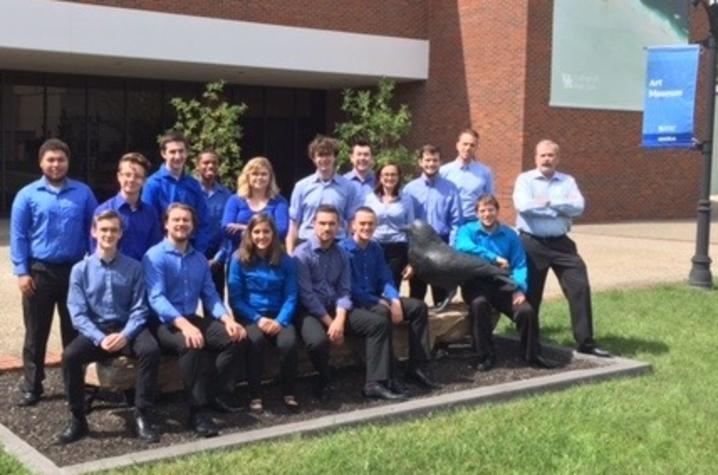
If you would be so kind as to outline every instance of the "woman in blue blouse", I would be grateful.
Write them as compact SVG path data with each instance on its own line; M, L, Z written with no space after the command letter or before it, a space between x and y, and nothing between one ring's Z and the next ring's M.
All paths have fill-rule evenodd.
M284 252L273 219L262 212L252 217L243 233L241 244L231 260L229 271L228 284L230 305L234 314L246 328L250 344L247 376L250 395L250 411L257 413L262 413L261 381L264 363L264 350L268 342L275 343L279 350L281 370L280 374L284 405L293 412L300 407L294 395L294 388L297 370L296 332L293 323L297 302L298 287L296 266L293 260Z
M408 243L405 228L414 221L414 205L411 197L400 192L400 185L402 181L402 175L400 167L393 163L386 163L379 169L378 180L375 190L366 197L365 204L375 212L377 219L377 227L373 237L379 242L384 250L386 259L390 266L397 290L400 288L402 278L410 278L410 271L408 267Z
M226 203L222 220L222 227L231 243L230 253L236 250L242 238L242 234L251 218L258 213L264 213L272 218L277 228L279 239L284 240L287 233L289 223L287 199L280 195L271 163L266 157L259 156L253 158L246 163L237 181L237 194L230 197Z

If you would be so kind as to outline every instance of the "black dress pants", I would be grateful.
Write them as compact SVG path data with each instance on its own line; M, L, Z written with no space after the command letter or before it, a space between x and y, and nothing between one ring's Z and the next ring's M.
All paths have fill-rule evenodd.
M590 348L595 346L593 335L591 294L586 265L583 260L578 254L575 243L566 235L555 238L539 238L522 232L520 237L527 254L529 285L527 299L538 316L542 300L546 277L549 269L553 270L559 281L562 290L568 301L574 338L579 347Z
M67 299L69 280L72 264L52 264L35 261L31 265L30 274L34 281L36 288L34 295L30 297L23 296L22 301L25 335L23 349L23 360L24 378L21 390L38 394L43 392L42 383L45 377L44 366L48 340L51 328L55 305L59 313L62 344L64 348L76 337L76 332L73 328L67 307Z
M190 348L186 345L185 338L180 330L170 324L161 324L156 329L157 340L162 350L178 356L181 375L185 389L186 399L191 411L198 411L204 409L212 398L221 392L231 393L235 387L237 366L247 347L246 340L235 342L231 340L222 322L216 319L194 316L186 318L203 333L205 344L201 349Z
M280 382L283 395L294 395L295 384L298 364L296 333L294 325L283 327L277 335L270 337L263 333L256 323L243 322L248 335L249 343L247 377L250 395L252 399L261 397L261 381L264 368L266 345L273 342L279 349L280 371Z
M491 355L495 357L495 351L493 343L493 330L492 307L507 316L517 325L523 352L522 357L527 361L531 361L540 354L538 317L527 300L518 307L513 307L513 292L501 289L499 284L476 279L461 287L469 304L469 312L474 349L481 358Z
M366 366L366 382L384 381L390 379L392 362L391 347L391 322L381 315L359 308L354 308L348 313L346 333L365 337ZM326 333L327 329L320 320L308 314L304 314L299 321L301 336L306 346L315 369L319 372L320 381L325 384L329 381L329 364L330 352L329 341Z
M400 289L402 280L402 273L408 262L408 243L404 242L389 242L380 244L384 252L385 259L391 270L396 289Z
M138 363L135 393L135 407L137 411L144 414L147 410L152 408L156 393L158 372L161 354L158 344L149 330L144 329L120 351L113 353L108 352L96 345L84 335L78 335L64 350L62 360L62 367L67 399L72 414L77 417L84 417L84 387L85 365L92 362L105 360L119 356L127 356L136 358Z

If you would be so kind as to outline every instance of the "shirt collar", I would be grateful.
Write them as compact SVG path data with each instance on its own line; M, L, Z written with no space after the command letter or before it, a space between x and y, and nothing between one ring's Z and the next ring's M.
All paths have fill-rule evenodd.
M319 252L324 252L328 251L332 249L332 247L336 245L336 240L334 244L327 249L323 249L317 237L313 233L308 240L308 241L311 247L312 251Z
M157 172L161 175L159 176L175 179L175 178L170 172L166 165L167 164L162 164ZM176 180L180 180L184 178L185 174L184 168L182 172L180 175Z
M59 190L60 191L68 190L74 188L74 182L70 178L66 177L65 178L62 185ZM55 190L56 188L50 185L49 181L47 180L46 176L42 175L40 179L39 188L44 188L50 190Z
M165 237L161 244L163 250L168 253L173 253L178 255L182 255L180 251L171 243L167 237ZM185 256L189 255L195 251L191 244L188 244L187 250Z
M113 199L114 203L116 209L126 206L131 209L131 207L121 192L118 192ZM136 208L139 209L143 206L143 202L139 196L136 204Z
M367 183L372 183L375 179L375 173L370 170L365 179L362 179L356 171L353 168L348 174L347 178L353 181L356 181L362 184Z
M546 181L562 181L565 175L557 170L551 178L547 178L536 168L531 171L530 177L533 179L538 179Z
M314 173L314 181L317 182L325 182L321 177L318 171ZM335 171L330 179L326 181L331 182L337 182L337 175L336 171Z

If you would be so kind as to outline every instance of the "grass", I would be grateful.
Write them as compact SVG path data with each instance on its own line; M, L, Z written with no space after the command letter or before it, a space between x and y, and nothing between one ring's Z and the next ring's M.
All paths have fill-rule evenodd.
M718 407L716 401L718 353L715 332L718 303L718 292L707 292L680 285L641 290L595 294L594 307L596 329L602 345L614 353L651 362L655 372L642 377L574 387L563 392L532 397L508 403L438 413L423 419L383 426L376 425L344 430L320 437L297 437L283 441L258 444L240 449L215 452L152 465L135 467L112 473L172 474L259 473L285 474L348 473L396 474L423 473L714 473L716 462ZM542 338L564 345L573 345L565 303L561 300L544 306L542 321ZM0 473L19 473L17 465L6 455L0 455Z

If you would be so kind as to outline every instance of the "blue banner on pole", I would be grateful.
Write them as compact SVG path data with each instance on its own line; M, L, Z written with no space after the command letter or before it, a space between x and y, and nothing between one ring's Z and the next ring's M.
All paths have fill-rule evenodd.
M642 146L649 148L691 148L695 147L694 132L694 114L699 52L699 45L687 45L683 46L648 47L646 83L645 87L643 123Z

